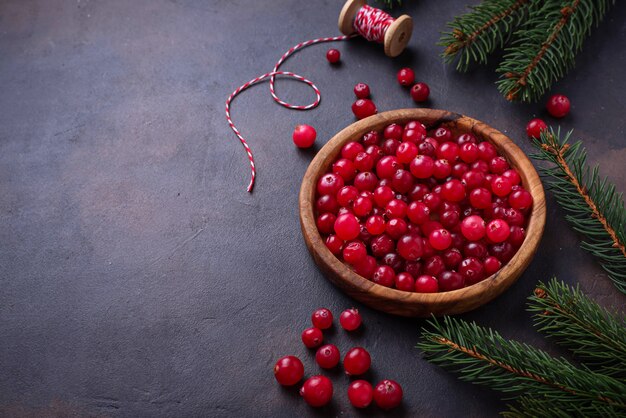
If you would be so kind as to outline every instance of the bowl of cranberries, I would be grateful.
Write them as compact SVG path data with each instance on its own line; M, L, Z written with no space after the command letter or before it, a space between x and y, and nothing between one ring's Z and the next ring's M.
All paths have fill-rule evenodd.
M352 124L333 137L316 155L305 174L299 196L301 226L307 246L317 264L332 282L352 297L376 309L397 315L423 317L432 315L457 314L477 308L498 296L514 283L530 263L538 247L545 225L545 195L539 176L527 156L505 135L486 124L463 115L435 109L401 109L374 115Z

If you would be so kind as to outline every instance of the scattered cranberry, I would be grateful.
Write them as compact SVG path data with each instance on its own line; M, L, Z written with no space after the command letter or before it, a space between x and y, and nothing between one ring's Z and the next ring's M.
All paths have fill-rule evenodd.
M304 367L301 361L296 356L284 356L277 361L274 367L274 375L279 384L286 386L293 386L301 380L304 374Z
M541 135L541 132L546 130L549 128L544 121L538 118L535 118L528 122L526 126L526 132L529 138L539 139Z
M323 340L323 335L322 331L318 328L314 327L306 328L302 333L301 338L304 344L308 348L313 348L318 347L322 344Z
M420 82L413 85L411 89L410 94L412 98L415 102L422 102L427 101L430 93L429 87L426 83Z
M370 97L370 89L368 85L364 83L359 83L354 86L354 92L357 98L360 99L366 99Z
M365 408L370 405L373 399L374 394L374 390L371 384L364 380L355 380L349 385L348 392L348 397L350 402L354 407L359 408Z
M569 113L570 109L570 100L564 95L559 94L551 96L546 106L546 107L551 116L558 118L561 118L565 116Z
M391 409L400 405L403 395L403 391L400 385L396 381L386 379L377 384L374 391L374 400L377 405L383 409Z
M309 148L313 145L316 138L316 131L313 127L309 125L302 124L296 126L293 133L292 138L295 145L300 148Z
M368 371L370 367L371 363L371 357L369 353L364 348L360 347L356 347L349 350L346 354L344 358L344 367L346 374L354 376L361 375Z
M337 366L340 360L340 353L338 349L335 345L331 344L326 344L318 349L315 357L316 361L320 367L326 369L330 369Z
M401 86L407 87L413 85L413 84L415 80L415 75L413 70L409 68L403 68L398 71L397 75L397 79Z
M329 49L326 54L326 57L329 63L334 64L338 63L340 61L340 57L341 55L339 50L335 49Z
M362 320L361 316L358 310L354 308L345 310L341 313L340 318L340 323L343 328L348 331L353 331L359 328L361 324Z
M307 379L300 390L300 394L310 406L317 407L323 406L329 403L332 398L333 392L333 386L331 380L324 376L319 375L313 376Z
M369 99L359 99L353 103L352 108L353 113L357 119L363 119L367 117L371 116L377 113L377 109L374 103Z
M312 322L313 326L318 328L322 330L330 328L332 326L333 316L330 310L325 308L320 308L315 311L312 315Z

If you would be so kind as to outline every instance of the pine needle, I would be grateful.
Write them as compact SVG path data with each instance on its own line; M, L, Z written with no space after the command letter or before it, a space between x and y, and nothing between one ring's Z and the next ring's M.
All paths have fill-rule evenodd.
M571 131L561 138L560 128L556 133L552 130L543 132L539 140L535 140L534 144L539 152L531 156L539 160L547 161L553 165L541 170L557 201L567 213L566 218L577 232L584 236L581 247L595 256L611 280L622 293L626 293L626 212L622 195L616 191L616 187L605 177L600 177L598 166L591 168L586 164L586 152L580 141L573 144L568 143Z

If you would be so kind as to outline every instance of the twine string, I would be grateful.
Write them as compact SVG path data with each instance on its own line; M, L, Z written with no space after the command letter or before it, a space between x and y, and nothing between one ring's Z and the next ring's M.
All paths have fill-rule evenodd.
M247 191L251 192L254 186L256 177L256 166L252 152L247 142L235 125L231 117L230 110L232 100L243 91L269 77L269 88L273 100L280 105L287 108L297 110L308 110L317 107L321 100L321 94L319 88L310 80L300 75L287 71L280 71L279 67L292 55L299 50L314 44L347 40L360 35L369 41L382 43L387 29L395 20L390 15L379 9L364 5L358 11L353 23L356 34L312 39L298 44L286 51L277 62L272 71L256 77L240 86L227 98L225 108L226 118L230 127L238 138L245 150L248 157L251 171L251 176ZM291 104L279 98L275 90L275 80L277 75L286 76L306 84L313 89L316 97L313 102L305 105L299 105Z

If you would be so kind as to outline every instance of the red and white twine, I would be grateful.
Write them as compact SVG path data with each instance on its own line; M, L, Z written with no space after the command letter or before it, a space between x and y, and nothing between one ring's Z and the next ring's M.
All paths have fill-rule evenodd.
M298 44L286 51L277 62L272 71L259 76L242 85L232 92L226 101L225 109L226 117L229 125L242 144L247 154L251 170L251 179L246 191L251 192L254 186L256 175L255 161L251 150L246 141L233 122L230 113L230 106L232 101L239 93L269 77L270 81L270 92L274 101L286 108L298 110L307 110L317 107L321 100L321 94L317 86L311 81L304 77L292 72L278 70L282 63L294 53L305 47L320 43L346 40L360 35L369 41L382 43L387 28L395 21L390 15L379 9L364 5L358 11L353 24L356 34L312 39ZM306 84L314 90L316 97L315 102L305 105L296 105L288 103L277 96L275 90L275 75L287 76Z

